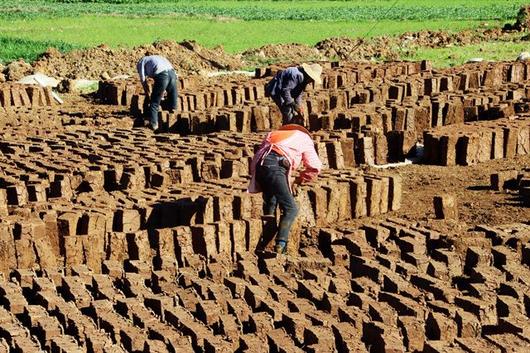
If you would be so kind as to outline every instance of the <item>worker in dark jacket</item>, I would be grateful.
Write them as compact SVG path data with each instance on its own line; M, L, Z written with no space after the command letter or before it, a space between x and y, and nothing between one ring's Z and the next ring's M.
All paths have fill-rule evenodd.
M266 86L266 94L272 98L281 111L284 125L290 123L295 116L303 117L304 113L301 105L303 93L307 85L312 82L317 84L321 84L321 79L322 67L318 64L303 64L298 67L290 67L284 70L279 71L271 81Z
M177 76L171 63L164 57L157 55L147 55L140 59L137 64L137 70L147 98L149 98L149 111L151 128L156 131L158 128L158 110L164 93L166 90L169 109L173 111L176 109L177 101ZM149 87L147 83L147 77L155 78L152 92L149 91Z

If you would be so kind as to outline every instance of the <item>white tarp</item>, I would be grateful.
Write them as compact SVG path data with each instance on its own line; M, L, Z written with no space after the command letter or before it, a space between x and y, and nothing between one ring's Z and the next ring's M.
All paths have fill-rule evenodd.
M41 73L37 73L33 75L26 76L19 80L18 82L24 84L35 84L40 85L44 87L57 87L60 81L52 77L50 77Z

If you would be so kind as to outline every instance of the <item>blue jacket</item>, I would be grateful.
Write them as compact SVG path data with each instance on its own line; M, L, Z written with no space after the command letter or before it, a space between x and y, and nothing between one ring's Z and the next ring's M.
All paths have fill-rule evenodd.
M293 103L300 105L302 100L303 92L307 84L304 80L304 74L299 67L290 67L285 70L279 71L267 86L267 93L275 100L279 101L281 105L289 105Z

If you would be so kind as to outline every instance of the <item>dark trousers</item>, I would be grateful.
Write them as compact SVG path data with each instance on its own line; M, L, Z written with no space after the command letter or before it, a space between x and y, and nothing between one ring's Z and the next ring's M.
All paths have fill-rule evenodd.
M281 215L276 243L287 243L291 227L298 213L298 207L289 187L288 180L288 167L284 166L282 162L283 158L274 152L272 152L265 157L262 164L257 167L256 176L257 180L260 185L263 192L263 209L264 215L275 215L278 204L282 213Z
M178 94L176 76L175 70L172 69L161 72L154 77L154 84L150 99L150 105L149 109L151 126L155 127L158 126L158 111L164 92L167 91L168 109L175 110L177 103L177 98Z

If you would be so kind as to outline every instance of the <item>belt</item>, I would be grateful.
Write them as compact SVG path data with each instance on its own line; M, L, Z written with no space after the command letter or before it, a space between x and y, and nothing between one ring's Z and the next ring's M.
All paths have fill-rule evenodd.
M273 149L265 158L273 158L277 160L278 160L279 164L287 168L290 168L290 163L287 157L284 156Z

